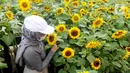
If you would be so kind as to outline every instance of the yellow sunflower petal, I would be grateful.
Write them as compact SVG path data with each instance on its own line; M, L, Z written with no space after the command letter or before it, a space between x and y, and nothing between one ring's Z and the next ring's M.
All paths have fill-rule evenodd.
M101 43L97 41L93 41L88 43L87 43L85 47L88 48L92 49L90 48L96 48L101 46Z
M101 26L101 24L102 26L104 21L103 18L97 18L94 22L93 20L92 27L94 28L98 27L99 29Z
M123 30L119 30L117 31L114 33L113 33L111 37L115 39L117 39L121 38L126 35L127 31Z
M12 20L14 18L14 14L10 11L8 11L7 10L6 15L8 18L8 19Z
M88 4L86 2L82 2L82 6L86 6Z

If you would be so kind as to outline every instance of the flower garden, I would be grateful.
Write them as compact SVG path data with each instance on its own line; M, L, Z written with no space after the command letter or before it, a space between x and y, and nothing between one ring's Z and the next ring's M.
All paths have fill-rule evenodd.
M11 57L14 56L17 49L15 36L21 36L21 27L23 23L23 21L26 16L33 15L38 15L42 17L47 21L49 25L51 25L55 28L55 32L52 34L48 35L46 39L42 40L47 43L45 46L45 50L50 50L54 43L57 43L58 49L51 62L52 63L54 64L55 68L60 67L60 69L58 69L58 73L130 73L130 57L129 59L130 53L130 1L128 0L42 0L0 0L0 37L3 42L8 46L13 45L14 50L13 51L9 49L9 53ZM1 70L8 67L5 61L4 62L3 53L4 48L1 44L0 49L0 68ZM56 73L55 70L54 73Z

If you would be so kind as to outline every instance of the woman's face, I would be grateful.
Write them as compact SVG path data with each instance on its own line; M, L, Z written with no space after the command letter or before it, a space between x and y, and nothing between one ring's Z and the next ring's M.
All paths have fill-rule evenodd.
M45 39L47 35L45 34L43 34L41 38L40 39L40 40L44 40Z

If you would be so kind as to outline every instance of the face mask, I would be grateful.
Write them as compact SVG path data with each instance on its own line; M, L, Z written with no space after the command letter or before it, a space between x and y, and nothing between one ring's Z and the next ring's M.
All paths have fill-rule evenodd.
M47 35L45 35L41 37L40 40L41 41L45 39Z

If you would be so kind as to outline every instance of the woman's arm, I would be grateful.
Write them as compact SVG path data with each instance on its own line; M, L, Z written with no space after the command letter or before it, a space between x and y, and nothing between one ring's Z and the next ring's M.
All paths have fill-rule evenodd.
M24 55L23 55L26 63L25 63L27 66L28 67L32 66L30 67L32 68L38 71L38 72L42 72L48 65L54 54L56 50L54 50L58 47L56 46L57 47L54 46L50 51L47 56L42 62L42 60L39 53L33 49L31 49L31 47L27 48L25 52L24 51ZM32 47L32 48L33 48L34 47Z

